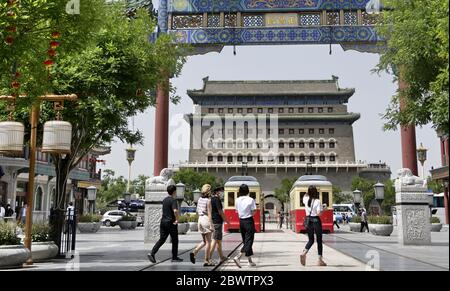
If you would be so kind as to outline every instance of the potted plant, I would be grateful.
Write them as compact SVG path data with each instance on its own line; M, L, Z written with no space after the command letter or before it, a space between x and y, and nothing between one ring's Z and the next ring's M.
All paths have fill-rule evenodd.
M118 224L122 230L125 230L136 229L138 223L137 222L137 217L133 215L129 214L123 216L122 217L118 222Z
M55 258L58 253L58 248L56 244L51 240L51 228L48 224L38 223L34 223L32 227L32 232L31 236L32 242L32 255L33 261L39 262L49 260Z
M393 227L392 220L390 216L369 216L368 219L370 232L375 235L382 236L389 236L391 235L393 231Z
M98 232L101 226L101 217L100 215L92 214L87 214L80 216L79 221L77 225L78 230L82 233L94 233Z
M431 227L431 231L434 232L440 232L443 226L439 218L437 217L431 217L430 219Z
M198 232L198 214L193 214L195 215L189 215L189 230L192 232Z
M356 215L351 218L349 223L350 231L355 232L360 232L361 226L361 220L362 220L360 216L359 216Z
M30 251L21 244L21 240L18 236L16 230L16 225L12 223L8 223L0 222L0 268L20 268L27 261L30 256Z
M185 234L189 231L189 227L188 218L186 215L181 215L178 220L178 233L181 234Z

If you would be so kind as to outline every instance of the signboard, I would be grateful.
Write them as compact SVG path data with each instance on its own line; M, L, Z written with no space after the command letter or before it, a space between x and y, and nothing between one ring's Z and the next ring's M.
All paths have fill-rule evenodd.
M265 26L268 27L295 27L299 26L298 15L295 13L267 13L269 14L265 14Z

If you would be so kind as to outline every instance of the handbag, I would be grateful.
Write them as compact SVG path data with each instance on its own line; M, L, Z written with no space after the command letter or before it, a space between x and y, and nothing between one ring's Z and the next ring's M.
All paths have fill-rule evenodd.
M310 213L309 215L305 217L303 224L306 230L308 230L309 226L311 222L311 218L312 208L314 202L314 198L311 203L311 208ZM307 205L306 206L307 208Z

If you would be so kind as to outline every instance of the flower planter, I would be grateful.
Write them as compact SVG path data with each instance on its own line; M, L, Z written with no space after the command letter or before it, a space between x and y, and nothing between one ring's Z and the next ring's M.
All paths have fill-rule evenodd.
M30 256L30 251L22 245L13 245L9 246L0 246L0 269L18 268L22 268L22 266L27 260Z
M440 232L443 227L443 224L441 223L432 223L431 226L431 232Z
M32 245L31 250L33 261L38 262L47 261L52 259L56 257L58 253L58 249L57 245L53 242L52 241L50 242L33 242Z
M360 232L361 226L361 224L359 223L351 222L349 223L350 231L355 232Z
M369 228L371 233L375 235L382 236L389 236L392 234L393 230L393 225L391 224L369 224Z
M99 222L92 222L90 223L79 223L78 222L77 227L81 234L82 233L94 233L98 232L101 226L101 223Z
M138 221L119 221L118 224L122 230L129 230L136 229L138 223L136 222Z
M198 232L198 223L196 222L189 222L189 230L192 232Z
M179 223L178 226L178 233L181 234L186 234L189 230L189 223Z

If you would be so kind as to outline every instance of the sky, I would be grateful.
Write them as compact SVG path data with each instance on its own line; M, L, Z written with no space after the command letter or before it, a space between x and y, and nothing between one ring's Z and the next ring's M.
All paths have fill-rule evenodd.
M361 53L353 51L345 51L338 45L333 45L332 55L329 55L329 45L290 45L288 46L251 46L237 47L237 55L233 56L233 47L225 47L222 52L188 57L187 61L180 76L171 80L173 85L177 88L177 95L182 97L180 104L170 106L169 165L188 160L189 138L180 140L174 139L175 133L186 132L188 125L183 119L183 114L193 113L193 103L186 93L187 89L201 89L203 85L202 79L207 76L212 80L302 80L331 79L332 75L338 76L340 88L355 88L356 92L347 103L349 112L357 112L361 114L361 119L354 123L354 133L356 160L371 162L383 161L389 165L394 175L401 165L400 131L383 131L383 121L380 116L389 104L391 97L398 88L391 75L370 72L377 64L380 57L376 54ZM136 159L132 167L132 178L142 175L153 176L154 142L154 107L150 109L134 118L134 128L142 131L145 137L144 146L137 146ZM421 143L429 149L425 169L427 173L431 166L440 167L440 147L436 133L430 125L422 128L417 127L417 146ZM99 167L103 169L113 169L117 175L128 176L128 164L126 160L125 150L128 146L118 141L112 144L112 153L101 158L106 160L106 164ZM423 170L419 165L419 174ZM132 128L132 118L129 127Z

